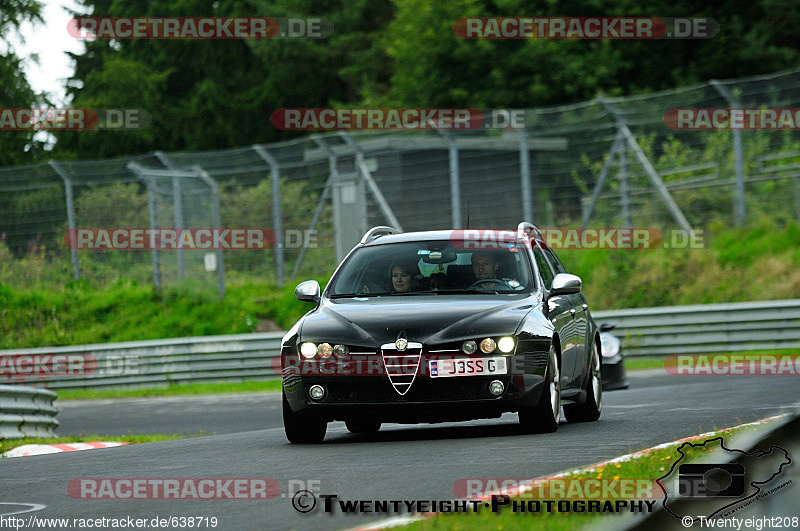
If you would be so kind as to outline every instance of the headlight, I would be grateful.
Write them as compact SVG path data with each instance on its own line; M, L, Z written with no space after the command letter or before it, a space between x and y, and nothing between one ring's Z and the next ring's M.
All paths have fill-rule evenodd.
M513 337L503 337L498 340L497 346L500 351L504 353L510 353L514 349L515 343Z
M301 344L300 348L300 352L302 356L309 359L314 357L317 351L317 346L313 343L307 342Z
M494 340L490 338L485 338L487 339L482 340L480 344L480 348L483 353L488 354L492 353L496 348L496 344Z
M463 352L467 354L471 354L475 353L477 349L477 345L475 341L469 340L463 343L461 348Z
M336 345L333 350L334 354L336 354L337 357L346 356L349 354L349 348L345 345Z
M621 343L619 339L615 336L607 333L600 333L601 345L601 353L603 357L613 357L619 354L620 350Z
M321 358L326 358L330 357L333 352L333 347L328 343L321 343L318 348L318 352Z

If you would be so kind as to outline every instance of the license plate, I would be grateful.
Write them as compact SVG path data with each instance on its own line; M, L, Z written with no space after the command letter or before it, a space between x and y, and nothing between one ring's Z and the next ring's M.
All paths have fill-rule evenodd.
M429 360L430 378L461 376L470 376L507 374L507 359L504 357L494 357L492 358L472 358L441 360Z

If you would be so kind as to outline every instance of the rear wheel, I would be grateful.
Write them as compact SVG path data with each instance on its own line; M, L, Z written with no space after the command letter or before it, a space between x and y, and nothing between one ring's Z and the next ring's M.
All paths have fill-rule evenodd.
M519 421L524 431L528 433L548 433L557 431L560 415L561 404L560 397L560 373L554 346L550 346L548 365L545 376L544 388L539 401L535 406L519 410Z
M306 415L298 415L292 411L284 394L282 395L283 409L283 420L285 433L287 438L291 443L306 444L320 443L324 439L327 429L327 422L318 416Z
M353 434L369 433L375 433L379 431L381 426L381 422L370 419L353 419L345 421L346 428Z
M563 406L566 419L570 422L587 422L599 420L602 408L602 387L601 364L600 357L596 342L592 340L592 356L590 364L590 374L587 382L586 391L587 397L585 402L581 404L572 404Z

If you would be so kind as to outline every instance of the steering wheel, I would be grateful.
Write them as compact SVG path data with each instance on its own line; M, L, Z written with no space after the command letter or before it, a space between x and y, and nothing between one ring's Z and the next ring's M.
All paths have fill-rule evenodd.
M469 286L470 288L477 287L483 287L482 284L487 283L498 284L502 284L503 287L507 288L509 287L508 283L502 280L494 278L487 278L485 279L481 279L477 280Z

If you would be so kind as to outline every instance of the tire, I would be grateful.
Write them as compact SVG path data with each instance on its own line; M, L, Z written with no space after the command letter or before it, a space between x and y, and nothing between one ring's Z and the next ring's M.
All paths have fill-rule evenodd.
M558 428L561 407L560 386L560 373L554 346L550 346L548 365L545 375L544 387L538 403L532 407L521 409L519 413L519 421L525 433L554 433Z
M320 417L307 415L298 415L292 411L284 394L282 394L283 410L283 421L285 433L287 438L291 443L300 444L313 444L322 442L327 432L327 422Z
M587 380L586 393L587 397L584 403L565 405L564 412L566 419L570 422L590 422L599 420L602 409L602 385L601 364L596 342L592 340L592 357L590 363L590 374Z
M381 422L370 419L352 419L344 422L348 431L354 434L372 433L376 433L380 430Z

